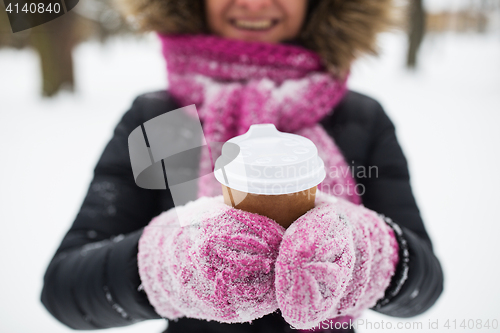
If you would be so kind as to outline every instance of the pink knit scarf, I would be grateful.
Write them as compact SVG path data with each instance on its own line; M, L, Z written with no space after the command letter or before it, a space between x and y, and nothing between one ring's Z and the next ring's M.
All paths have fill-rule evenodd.
M169 90L180 106L195 104L202 124L205 138L211 148L210 142L224 142L247 131L252 124L273 123L279 131L297 134L309 138L317 146L319 155L324 161L327 175L324 181L317 186L319 190L348 200L356 204L362 203L360 197L356 194L355 181L352 177L344 157L332 138L318 122L333 110L347 91L346 80L338 80L324 70L320 58L316 53L301 47L284 44L275 44L227 39L212 35L159 35L162 45L163 54L167 63ZM203 150L200 162L200 178L198 182L198 197L222 195L221 185L213 175L214 162L207 150ZM219 156L220 152L211 152L212 156Z

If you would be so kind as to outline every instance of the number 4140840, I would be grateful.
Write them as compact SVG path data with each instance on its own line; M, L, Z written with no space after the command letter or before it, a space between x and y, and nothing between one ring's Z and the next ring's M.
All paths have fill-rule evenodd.
M46 12L50 13L54 12L55 13L59 13L61 9L61 7L59 3L48 3L47 5L43 3L30 3L29 6L26 2L21 10L21 12L34 14L35 13L42 13ZM19 4L15 3L13 7L11 2L9 4L5 10L9 13L15 12L13 13L19 13ZM15 7L15 9L12 8Z
M450 322L449 318L445 323L444 326L445 328L450 329L462 328L465 329L497 329L498 327L498 320L494 319L491 321L491 325L489 319L483 322L484 321L480 319L474 320L475 319L463 320L457 325L457 320L455 319Z

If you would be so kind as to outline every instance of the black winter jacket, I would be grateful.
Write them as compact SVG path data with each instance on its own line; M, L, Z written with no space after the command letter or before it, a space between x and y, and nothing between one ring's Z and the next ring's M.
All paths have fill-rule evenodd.
M46 308L57 320L71 328L79 330L90 330L124 326L150 319L160 319L141 288L137 264L138 241L145 226L156 216L174 206L170 191L142 189L135 184L128 151L128 137L131 131L148 120L179 107L165 90L138 96L117 126L94 171L94 176L83 204L73 224L63 239L45 273L41 301ZM361 196L364 206L388 217L387 221L398 233L400 261L386 294L372 310L394 317L411 317L421 314L434 304L443 291L443 273L439 262L433 253L433 247L425 228L411 190L407 162L396 138L394 126L380 105L369 97L350 91L343 100L321 123L340 148L348 164L356 170L360 167L378 166L378 177L355 178L357 182L364 185L365 193ZM290 328L277 311L249 324L227 324L184 318L169 323L168 332L288 332Z

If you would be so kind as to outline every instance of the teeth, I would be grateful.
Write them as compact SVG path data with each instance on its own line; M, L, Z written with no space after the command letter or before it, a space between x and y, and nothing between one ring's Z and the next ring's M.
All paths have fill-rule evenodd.
M236 26L241 28L257 30L266 29L272 26L272 22L273 21L269 20L251 21L241 20L235 20L235 24Z

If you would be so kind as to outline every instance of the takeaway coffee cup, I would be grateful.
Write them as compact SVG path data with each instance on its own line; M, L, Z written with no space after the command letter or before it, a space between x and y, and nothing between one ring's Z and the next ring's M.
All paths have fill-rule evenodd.
M324 164L322 160L318 155L317 148L311 140L298 135L278 131L273 124L252 125L246 133L228 140L222 147L222 154L216 161L214 175L221 184L225 203L239 209L269 217L286 228L307 211L314 208L317 185L323 181L326 175Z

